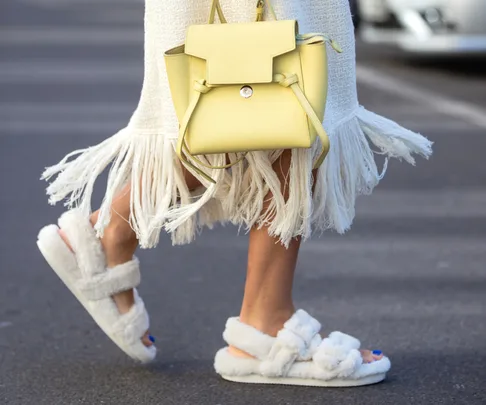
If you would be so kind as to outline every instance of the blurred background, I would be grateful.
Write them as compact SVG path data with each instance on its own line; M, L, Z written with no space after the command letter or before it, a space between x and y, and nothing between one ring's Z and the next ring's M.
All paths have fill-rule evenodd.
M302 248L295 291L295 301L322 321L325 331L338 329L358 336L364 345L391 354L393 366L388 383L356 390L322 390L287 387L244 387L221 381L212 371L212 356L223 343L220 335L227 317L238 313L245 274L246 237L229 227L207 232L191 246L173 248L165 235L158 249L140 253L145 277L140 289L152 317L152 329L162 353L156 364L146 368L136 367L106 338L43 261L35 246L37 231L47 223L54 222L64 208L47 206L45 184L38 180L44 167L56 163L71 150L96 144L125 126L139 99L143 75L143 0L13 0L0 3L0 322L0 404L230 404L360 404L366 399L367 404L485 404L486 358L486 26L486 0L351 0L356 28L358 61L357 69L360 103L435 141L434 154L430 161L418 160L416 168L397 161L390 162L388 174L372 196L359 198L354 229L344 236L329 233L308 242ZM104 185L101 178L96 195L98 199Z
M486 51L486 3L482 0L350 0L355 26L360 29L360 35L365 42L378 44L385 43L395 45L404 52L411 54L420 54L432 56L445 55L453 56L474 55L484 55Z

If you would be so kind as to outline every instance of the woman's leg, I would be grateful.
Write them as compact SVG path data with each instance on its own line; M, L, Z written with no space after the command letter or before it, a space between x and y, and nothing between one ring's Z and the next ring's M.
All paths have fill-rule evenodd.
M244 297L240 316L243 322L250 324L265 333L275 336L283 324L295 311L292 298L292 286L300 244L300 238L294 239L288 249L269 236L267 226L260 229L254 227L250 232L248 257L247 274ZM280 159L275 162L274 168L282 184L282 192L285 198L288 199L288 187L285 180L291 159L291 151L284 151ZM265 211L272 198L270 193L266 196L263 210ZM271 284L272 288L268 288Z
M269 236L267 226L260 229L254 228L250 231L247 275L243 301L240 316L242 322L248 324L269 335L276 336L278 332L295 311L292 294L294 275L301 241L299 237L292 241L287 249L275 238ZM288 185L286 181L290 167L291 157L291 151L285 151L280 158L273 166L282 184L282 192L285 198L288 199ZM367 350L361 350L365 363L380 359L383 355L375 355ZM236 355L249 357L249 355L231 346L231 352ZM267 202L273 196L269 195L266 199Z
M106 264L108 268L112 268L116 266L127 262L131 260L138 246L138 241L135 233L130 226L128 220L130 216L130 187L128 184L114 200L111 207L111 221L104 231L104 235L101 239L101 243L106 257ZM134 298L133 289L115 294L112 297L120 313L127 313L134 304ZM189 189L192 190L200 186L199 181L186 170L184 169L185 178ZM147 330L141 341L147 346L152 346L152 338ZM99 214L98 210L91 215L90 220L93 226L97 221ZM59 232L62 238L69 248L71 248L68 238L61 229Z

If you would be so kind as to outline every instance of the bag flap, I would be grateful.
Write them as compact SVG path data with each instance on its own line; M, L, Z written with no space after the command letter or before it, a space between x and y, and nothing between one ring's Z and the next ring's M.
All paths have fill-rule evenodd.
M272 82L273 74L273 58L296 49L297 22L293 20L227 24L194 25L189 27L186 39L185 53L192 56L206 60L206 79L208 83L213 85L224 84L266 83Z

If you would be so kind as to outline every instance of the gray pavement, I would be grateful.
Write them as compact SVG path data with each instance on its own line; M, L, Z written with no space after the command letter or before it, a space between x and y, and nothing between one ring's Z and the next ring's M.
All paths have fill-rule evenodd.
M405 60L393 50L359 46L360 103L424 134L435 142L435 156L429 161L418 160L416 168L392 160L387 176L372 196L359 198L355 226L345 237L329 233L304 245L300 258L295 291L296 303L321 319L325 330L342 330L358 336L367 347L385 350L394 364L386 383L357 389L324 389L285 387L247 386L222 381L212 370L213 355L222 344L221 332L227 317L238 313L245 274L246 237L230 227L207 231L191 246L173 248L165 235L158 249L140 252L145 277L140 289L152 318L152 331L157 337L160 356L153 366L136 366L107 339L43 261L34 244L38 229L58 217L63 207L48 207L39 176L44 166L54 163L72 149L95 144L124 126L137 103L142 79L142 0L117 0L114 12L112 0L21 0L0 6L0 211L0 404L161 404L165 405L370 404L402 405L457 404L486 404L486 167L484 160L486 121L486 62L429 61ZM100 198L103 185L101 180L95 199Z

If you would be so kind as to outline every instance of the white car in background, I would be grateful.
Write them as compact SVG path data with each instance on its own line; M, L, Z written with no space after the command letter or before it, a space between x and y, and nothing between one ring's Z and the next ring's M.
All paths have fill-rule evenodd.
M397 45L409 53L436 54L486 54L486 0L357 0L358 18L360 22L360 36L365 42L376 43L389 43Z

